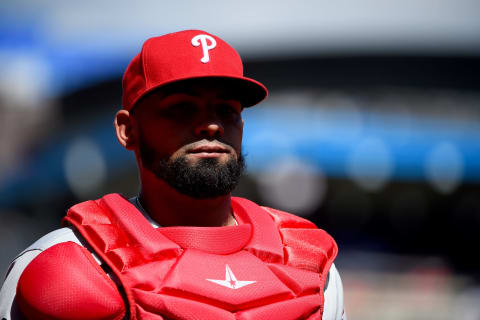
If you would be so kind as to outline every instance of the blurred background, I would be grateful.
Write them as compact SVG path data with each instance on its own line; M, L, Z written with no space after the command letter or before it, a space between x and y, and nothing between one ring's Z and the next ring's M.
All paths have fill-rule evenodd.
M119 192L129 197L138 193L138 181L134 157L117 143L111 122L121 103L121 77L128 63L148 37L185 29L203 29L229 41L245 59L245 74L264 83L270 90L269 100L244 112L245 124L244 150L247 155L248 172L234 194L309 218L336 238L341 251L336 263L344 282L348 319L480 319L480 261L477 257L480 238L480 2L472 0L336 1L140 1L52 1L14 0L0 3L0 268L4 273L13 257L42 235L57 228L68 207L80 201L101 197L104 193Z

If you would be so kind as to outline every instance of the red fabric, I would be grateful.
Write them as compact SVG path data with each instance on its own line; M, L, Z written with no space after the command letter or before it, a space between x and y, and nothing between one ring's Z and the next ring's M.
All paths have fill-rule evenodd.
M268 266L273 273L297 296L302 296L311 294L315 294L319 293L320 287L316 284L318 284L318 274L310 272L305 270L292 267L287 265L275 264L269 264Z
M260 307L240 312L236 314L236 319L241 320L256 320L263 319L268 320L272 319L279 320L283 320L304 319L319 309L319 304L318 297L311 295L275 303L270 303ZM308 318L310 319L321 320L321 315L318 317Z
M183 227L165 227L156 229L162 234L183 248L197 249L207 253L228 254L236 252L244 248L246 244L250 241L252 232L250 225L245 224L240 226L218 227L191 227L187 228Z
M280 229L287 228L307 228L312 229L312 228L316 229L315 224L310 221L294 215L282 211L266 207L262 208L269 213L270 213L276 224Z
M338 248L334 240L323 230L317 229L313 223L305 219L277 210L265 207L264 209L269 212L279 227L284 247L285 264L303 270L309 270L320 274L320 280L322 284L319 288L319 295L321 299L321 305L323 306L324 300L324 285L331 266L338 252ZM315 315L308 318L311 319L316 319ZM321 318L323 308L319 312Z
M251 254L242 250L234 254L226 255L207 254L196 250L186 250L184 254L180 257L175 267L164 281L162 291L171 295L184 296L190 296L195 300L219 306L230 311L236 311L250 308L264 304L266 300L272 302L295 297L290 289L271 272L268 266ZM237 279L243 281L256 281L238 289L232 289L207 280L212 279L224 280L226 276L226 268L227 264Z
M16 299L24 315L29 319L122 319L125 314L124 302L116 286L99 266L86 249L72 242L67 242L55 245L46 250L36 257L26 268L19 279Z
M122 284L132 319L295 319L300 318L321 319L323 308L323 288L328 271L337 251L336 244L330 236L307 220L273 209L260 207L247 199L232 198L232 205L240 227L201 228L193 227L153 228L136 208L120 195L112 194L98 200L74 206L67 214L65 221L76 227L98 254L107 262Z
M243 67L241 59L237 52L229 45L218 37L201 30L186 30L148 39L144 44L140 53L133 58L126 70L123 79L123 107L130 111L137 101L148 92L166 84L187 79L211 77L222 78L224 83L228 81L235 82L235 87L238 91L243 93L241 99L245 100L242 106L246 107L256 104L265 98L268 93L267 89L259 82L243 76ZM212 45L212 38L216 45L207 50L208 62L201 61L205 54L203 44L195 47L192 43L192 39L199 35L210 37L206 42L207 47Z
M249 251L258 257L263 261L281 263L284 259L282 240L278 232L278 227L270 216L260 207L253 202L243 198L233 197L231 204L233 209L242 223L251 224L253 229L252 238L250 242L246 245L245 250Z
M104 197L97 201L100 208L104 212L109 213L112 221L114 222L116 228L124 232L126 238L130 245L141 247L141 252L144 260L148 260L155 256L170 251L174 254L181 248L178 245L164 237L162 234L158 233L137 209L127 200L116 194L112 194Z
M144 305L137 307L137 318L144 320L172 319L187 320L196 320L205 319L214 320L218 319L227 320L232 320L236 319L234 314L228 311L213 305L207 304L201 301L197 301L189 297L161 294L155 294L145 298L146 303Z

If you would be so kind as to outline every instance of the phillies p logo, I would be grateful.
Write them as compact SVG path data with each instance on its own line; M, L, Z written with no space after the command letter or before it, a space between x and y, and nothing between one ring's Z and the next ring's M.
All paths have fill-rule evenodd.
M201 34L192 38L191 42L193 46L197 47L201 45L202 47L203 52L203 56L200 61L203 63L208 63L210 60L208 51L216 47L216 42L214 38L209 35Z

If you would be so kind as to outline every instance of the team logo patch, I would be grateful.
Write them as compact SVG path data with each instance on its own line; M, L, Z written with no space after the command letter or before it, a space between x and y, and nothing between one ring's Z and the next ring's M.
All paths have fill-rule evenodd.
M228 264L226 266L225 276L225 280L209 279L205 279L207 280L222 286L235 290L254 283L257 281L243 281L237 280L234 274Z
M199 34L192 38L191 42L194 47L196 47L201 46L203 51L203 57L199 60L203 63L208 63L210 60L209 54L209 50L215 49L216 45L216 41L212 36L204 34Z

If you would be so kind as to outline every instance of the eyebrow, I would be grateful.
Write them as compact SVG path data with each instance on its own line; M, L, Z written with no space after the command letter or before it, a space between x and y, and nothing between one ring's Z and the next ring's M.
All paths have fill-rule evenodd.
M173 100L174 103L176 99L183 99L187 101L194 101L200 99L198 96L192 95L189 94L184 92L180 92L176 93L172 92L162 98L161 97L160 104L161 105L165 103L169 104Z

